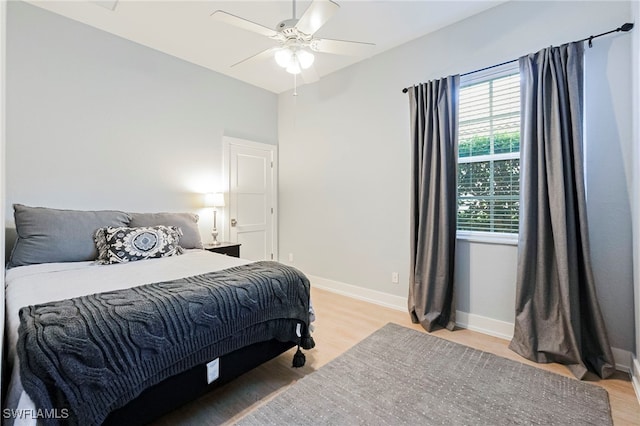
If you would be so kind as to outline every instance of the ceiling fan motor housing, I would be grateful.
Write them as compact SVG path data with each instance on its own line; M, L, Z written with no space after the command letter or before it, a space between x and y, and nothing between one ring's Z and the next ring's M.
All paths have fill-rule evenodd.
M296 25L300 19L288 19L282 21L276 26L276 30L280 33L287 39L292 39L307 40L311 38L311 36L304 33L299 30Z

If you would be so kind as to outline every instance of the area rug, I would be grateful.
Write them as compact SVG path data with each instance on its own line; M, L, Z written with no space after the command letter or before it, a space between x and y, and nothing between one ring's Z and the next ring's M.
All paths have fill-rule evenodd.
M559 425L612 425L607 391L597 386L552 373L394 324L389 323L334 360L298 381L273 399L241 419L238 424L245 425L501 425L526 424Z

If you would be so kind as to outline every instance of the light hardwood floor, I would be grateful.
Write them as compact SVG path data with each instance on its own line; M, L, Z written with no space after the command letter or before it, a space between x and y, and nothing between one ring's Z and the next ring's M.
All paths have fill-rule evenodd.
M313 335L317 345L313 350L306 351L307 363L302 369L292 369L291 365L294 349L255 369L218 390L213 392L159 420L155 425L208 425L231 424L270 399L301 377L311 373L338 356L385 324L392 322L424 332L420 326L411 323L408 313L387 308L317 289L312 289L312 298L317 317ZM594 375L586 379L608 390L615 425L640 425L640 407L628 375L618 371L612 379L600 380ZM508 349L508 341L464 329L452 331L442 330L434 331L433 335L563 375L573 377L564 366L556 364L536 364L522 358Z

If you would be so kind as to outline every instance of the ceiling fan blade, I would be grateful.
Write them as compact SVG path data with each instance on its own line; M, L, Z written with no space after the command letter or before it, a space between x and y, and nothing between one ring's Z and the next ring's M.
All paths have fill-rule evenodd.
M315 82L319 80L320 78L316 71L315 67L312 65L306 69L301 69L301 74L303 81L307 84Z
M233 67L243 64L258 62L273 58L274 52L280 48L278 47L272 47L274 48L269 48L249 57L242 60L230 66Z
M331 39L314 39L310 46L312 50L323 53L327 53L343 55L351 55L356 56L371 53L376 44L372 43L339 40Z
M320 28L336 13L340 6L336 3L330 0L314 0L304 13L295 26L301 32L308 35L312 35Z
M248 20L220 10L217 10L211 14L214 19L237 27L249 31L272 38L277 38L279 34L278 32L274 30Z

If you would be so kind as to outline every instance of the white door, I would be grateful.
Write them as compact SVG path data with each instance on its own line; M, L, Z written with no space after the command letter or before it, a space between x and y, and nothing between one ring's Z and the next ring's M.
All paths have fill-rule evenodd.
M277 259L276 224L275 216L276 196L275 174L274 169L276 157L276 146L269 145L232 138L225 137L225 144L228 160L229 205L227 219L227 227L230 241L241 243L240 257L251 260L266 260Z

